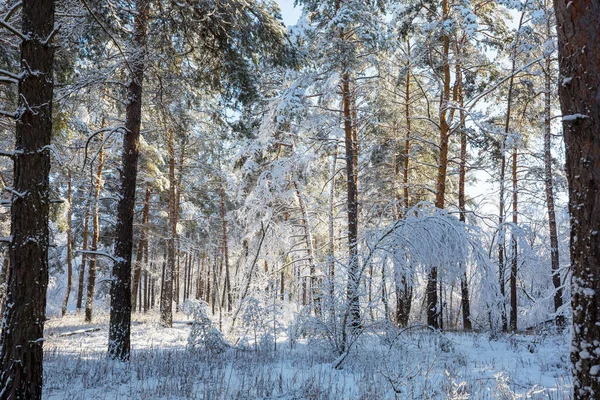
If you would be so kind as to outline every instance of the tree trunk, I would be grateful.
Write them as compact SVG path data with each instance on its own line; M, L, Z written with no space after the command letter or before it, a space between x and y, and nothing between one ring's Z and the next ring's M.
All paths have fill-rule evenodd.
M335 242L334 219L335 186L336 176L336 169L338 153L338 147L336 142L335 150L332 156L330 178L330 187L328 207L329 208L328 223L328 257L327 261L328 269L328 284L329 296L328 300L329 304L329 310L332 317L334 316L335 310L334 302L335 284ZM284 275L282 270L281 277L281 300L284 300Z
M99 236L99 209L98 202L102 184L102 180L104 157L104 152L103 147L101 147L98 156L98 162L95 180L92 218L93 224L93 228L91 246L91 251L97 251ZM93 312L93 303L95 291L97 256L96 254L90 254L89 259L88 282L85 309L85 322L92 322ZM104 135L100 133L99 140L102 146ZM105 117L102 120L102 127L105 127Z
M516 332L517 330L517 284L518 262L518 243L515 235L515 231L517 227L518 219L518 181L517 170L518 150L515 146L513 150L512 161L512 177L513 191L512 214L513 229L512 232L512 250L513 254L511 262L510 288L511 292L511 302L510 325L511 331Z
M132 50L136 54L130 58L129 63L132 75L127 90L127 101L123 151L120 190L120 197L117 208L117 221L114 252L115 259L112 276L109 339L108 353L109 357L125 361L129 359L130 353L131 297L131 264L133 241L133 224L139 148L138 149L141 123L142 99L142 89L144 74L144 65L146 49L146 34L149 4L147 0L137 0L134 21Z
M162 295L161 298L161 323L165 326L172 327L172 306L174 291L173 283L176 259L175 248L175 242L177 235L177 218L176 195L175 164L174 134L172 130L169 133L168 145L169 157L169 215L167 247L167 263L164 274Z
M558 243L558 236L556 220L553 187L552 157L551 148L551 102L553 90L552 85L553 74L551 73L552 65L552 54L548 54L545 59L545 89L544 98L545 102L544 119L544 155L545 187L549 229L551 262L552 280L555 291L554 296L554 310L556 315L555 320L558 327L564 326L564 316L560 311L563 305L562 290ZM552 34L550 17L546 20L546 37L550 38Z
M403 175L402 179L403 187L403 214L405 214L409 207L409 181L410 151L412 130L410 110L411 93L410 68L409 62L407 73L405 91L405 98L404 115L406 127L403 166ZM410 281L410 277L403 274L399 276L396 272L394 275L396 294L396 322L400 327L404 327L408 324L412 303L413 289ZM407 39L407 54L410 59L411 52L410 41Z
M82 251L83 249L81 265L79 270L78 285L77 297L77 301L76 305L77 311L81 310L83 303L83 296L85 276L85 267L87 260L87 254L85 251L89 250L88 249L89 223L91 214L91 197L88 197L84 219L84 225L82 239Z
M350 88L350 75L346 72L342 78L342 96L345 138L345 152L347 187L347 214L348 228L347 226L349 257L347 296L349 311L350 325L354 330L361 326L360 318L359 288L360 270L358 256L358 173L356 169L355 158L358 152L358 144L354 139L354 131L351 104L352 104L352 94Z
M445 205L445 194L448 158L450 128L447 119L450 96L450 70L449 57L450 39L447 33L444 33L442 37L443 47L442 53L443 87L442 95L440 101L439 125L440 127L440 148L436 186L436 197L435 206L440 209L443 209ZM438 304L437 285L438 272L436 267L432 267L428 277L427 288L427 324L432 327L437 329L440 325L440 308ZM447 21L449 17L449 7L448 0L442 0L443 22Z
M9 254L4 257L2 269L0 273L0 316L4 315L6 307L6 300L8 288L8 280L9 282L8 276L10 271L10 267Z
M133 283L132 288L132 310L135 310L137 305L137 296L141 279L142 263L144 254L147 253L148 245L148 229L149 209L151 193L151 188L148 184L146 188L144 204L142 215L142 225L140 234L140 238L137 251L136 260L134 267Z
M569 188L569 208L571 220L571 250L573 322L571 352L573 366L574 399L591 399L600 397L600 381L598 369L600 362L600 324L596 323L600 320L600 236L598 232L600 221L599 197L600 187L600 26L600 3L596 0L581 0L574 2L554 2L556 12L559 49L560 74L563 79L559 86L559 95L562 109L565 144L567 150L566 165Z
M220 183L221 205L222 231L222 251L224 263L225 271L225 280L224 284L225 288L224 299L226 295L227 303L227 311L230 312L232 311L232 299L230 277L229 256L228 241L227 222L226 215L225 192L224 187L222 179Z
M294 179L293 184L298 202L302 217L301 221L302 229L302 234L305 244L307 261L309 268L310 279L309 298L310 303L313 305L313 310L316 316L320 314L320 290L317 285L316 278L316 272L314 258L314 253L309 218L305 203L297 181Z
M41 399L42 389L44 326L48 280L49 214L49 189L50 151L52 128L53 77L54 45L52 40L54 25L54 0L23 0L22 5L22 31L24 35L21 45L21 65L23 76L19 83L19 113L16 121L14 163L14 180L12 189L11 232L9 247L10 267L6 311L2 323L0 373L0 399Z
M69 169L67 179L67 199L68 203L67 222L67 285L65 295L62 306L61 311L61 315L64 317L67 311L68 303L72 286L72 217L72 185L71 172Z
M457 81L459 84L458 91L459 95L460 135L460 150L459 173L458 202L459 212L460 210L459 218L463 224L466 220L466 202L465 197L466 175L467 143L467 134L465 124L464 101L462 86L462 71L459 63L457 64L456 71ZM461 302L463 321L463 328L466 330L472 330L472 323L470 317L470 305L467 270L464 265L465 270L461 279Z

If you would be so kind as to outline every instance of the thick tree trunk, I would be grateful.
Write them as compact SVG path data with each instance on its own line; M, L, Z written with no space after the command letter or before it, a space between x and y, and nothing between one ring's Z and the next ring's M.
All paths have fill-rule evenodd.
M129 64L132 75L127 90L127 100L125 130L123 137L124 145L123 150L120 189L120 197L117 207L117 221L114 252L115 259L112 276L110 319L108 353L110 357L124 361L129 360L130 352L131 298L131 264L133 241L133 224L139 150L138 146L141 126L142 90L144 74L144 65L146 49L146 34L149 4L147 0L137 0L133 31L132 50L136 56L130 57Z
M138 294L141 277L143 257L145 253L147 260L148 238L148 229L149 209L151 193L151 189L150 185L147 185L145 195L144 205L142 213L142 224L134 269L132 292L132 310L136 310L137 302L137 294Z
M94 193L92 216L93 228L91 246L91 251L97 251L99 238L99 207L98 203L102 184L102 179L104 159L104 151L101 146L98 156L98 164L95 178ZM93 317L93 304L95 292L97 258L97 254L89 254L89 261L88 280L87 293L85 307L85 322L91 322ZM102 146L103 140L103 134L100 134L99 141ZM106 126L104 117L102 120L102 127Z
M69 169L67 179L67 200L68 204L67 221L67 268L67 285L63 302L61 310L61 315L64 317L67 311L68 304L71 290L72 286L72 277L73 273L72 262L72 185L71 172Z
M571 221L571 252L573 328L571 348L571 361L573 365L574 399L591 399L600 397L600 373L597 368L600 363L600 277L600 236L597 231L600 224L600 123L600 23L600 3L596 0L578 0L570 2L555 1L559 50L560 74L563 80L559 84L559 93L563 118L564 135L567 152L566 165L569 188L569 206Z
M49 211L49 189L50 151L52 128L53 76L54 46L51 41L54 27L54 0L23 0L22 5L22 31L24 35L21 45L21 65L24 76L19 82L19 114L16 122L14 164L14 180L12 189L11 232L9 247L10 265L6 311L2 323L0 373L0 399L41 399L42 393L43 352L46 293L48 283Z

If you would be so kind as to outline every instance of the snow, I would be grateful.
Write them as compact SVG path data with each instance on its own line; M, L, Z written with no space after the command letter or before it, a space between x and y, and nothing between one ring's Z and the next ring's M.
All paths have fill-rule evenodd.
M565 121L574 121L580 119L584 119L589 118L589 116L584 114L576 113L577 114L567 115L563 116L562 119L563 123Z
M222 354L208 356L185 349L191 325L184 315L177 313L171 330L158 325L158 314L136 315L132 324L132 358L129 365L107 360L105 356L108 325L107 316L102 314L95 324L82 324L82 317L73 315L48 321L46 335L44 397L48 399L105 399L128 398L177 399L227 398L244 399L274 398L283 399L321 398L326 399L374 399L419 398L444 399L546 398L559 399L568 398L571 387L568 369L568 340L565 335L551 334L537 335L515 334L495 335L457 332L439 333L410 328L399 335L397 330L383 329L362 336L337 369L332 367L338 357L325 341L304 339L291 343L281 334L275 351L250 346L230 350Z

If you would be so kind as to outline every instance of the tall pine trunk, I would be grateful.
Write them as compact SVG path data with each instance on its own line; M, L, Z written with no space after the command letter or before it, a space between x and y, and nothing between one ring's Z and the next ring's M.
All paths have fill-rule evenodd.
M569 188L569 207L571 222L571 249L573 326L571 344L571 361L573 365L574 399L591 399L600 397L600 376L598 370L600 363L600 287L600 237L598 230L600 219L599 193L600 189L600 23L600 3L596 0L580 0L573 2L554 1L554 5L557 18L560 74L562 79L558 86L563 119L564 136L566 148L566 165Z
M110 318L108 352L109 357L125 361L129 360L130 354L131 302L131 262L133 242L133 224L139 150L138 146L141 126L142 90L144 74L144 65L146 49L146 35L149 4L147 0L137 0L134 20L132 45L131 50L134 54L130 59L128 64L131 69L130 81L127 87L127 100L125 130L123 138L122 168L120 186L120 196L117 208L117 222L115 239L113 272L112 277Z
M44 326L48 280L49 214L49 189L50 151L52 128L53 77L54 47L52 43L55 3L51 0L22 0L22 20L21 65L23 76L19 83L19 113L16 120L13 185L12 189L11 232L9 247L10 266L6 310L2 323L0 371L0 399L41 399L42 389Z

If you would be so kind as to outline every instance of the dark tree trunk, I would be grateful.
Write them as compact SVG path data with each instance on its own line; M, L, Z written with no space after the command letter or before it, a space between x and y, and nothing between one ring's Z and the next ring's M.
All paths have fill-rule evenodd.
M67 184L67 199L69 208L67 214L67 260L67 285L63 302L61 310L61 315L65 316L67 309L71 290L72 286L72 277L73 273L72 264L72 188L71 171L68 171Z
M21 65L24 75L19 84L19 114L16 122L14 164L14 176L11 215L11 233L9 246L10 266L6 311L2 322L0 373L0 399L41 399L42 393L43 352L46 293L48 283L49 211L49 195L50 147L52 130L53 73L54 47L51 34L54 28L54 0L24 0L22 6L22 31L25 35L21 43Z
M129 360L130 354L131 302L131 264L133 241L133 224L139 150L138 148L141 124L142 88L144 73L144 64L146 48L146 34L149 4L147 0L137 0L134 21L132 46L135 56L130 58L129 63L132 75L127 88L127 100L125 130L123 141L122 166L120 188L120 196L117 208L117 221L114 252L115 261L113 267L111 293L110 321L108 351L109 357L125 361Z
M408 323L410 315L413 292L413 288L412 286L405 276L396 279L396 324L400 327L406 327Z
M600 224L600 26L600 3L596 0L579 0L571 2L554 1L557 19L560 73L562 81L559 85L559 93L563 118L564 135L567 152L566 165L569 188L569 206L571 221L571 248L573 324L571 350L571 361L573 365L574 399L591 399L600 397L600 376L597 370L600 363L600 270L600 237L598 231Z

